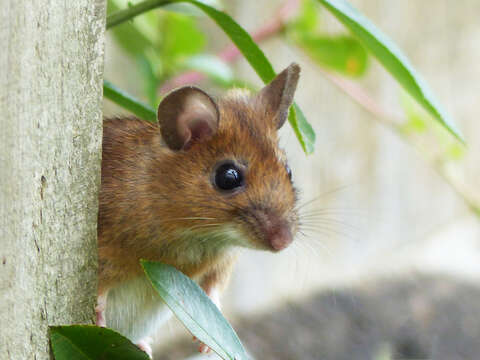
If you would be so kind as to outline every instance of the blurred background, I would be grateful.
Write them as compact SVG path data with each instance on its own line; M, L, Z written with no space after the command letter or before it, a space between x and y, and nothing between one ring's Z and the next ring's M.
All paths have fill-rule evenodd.
M444 0L351 0L352 4L397 43L429 85L442 105L457 123L468 145L463 147L441 128L406 95L392 77L331 14L312 0L245 1L214 2L253 35L278 72L294 61L301 65L302 73L295 99L316 132L315 152L306 156L289 126L282 128L281 142L286 150L296 186L300 189L305 218L309 225L304 237L300 234L291 247L278 254L243 250L230 285L223 298L224 312L251 353L258 359L446 359L480 359L480 123L477 118L480 92L480 2L473 0L452 1ZM105 78L152 106L156 107L162 94L170 88L194 81L212 94L221 94L229 87L242 85L257 89L263 84L248 64L230 46L229 40L211 20L188 7L176 6L172 9L152 11L110 31L106 51ZM197 358L191 336L173 319L158 337L155 359ZM126 111L105 100L104 115L108 116ZM109 0L109 12L128 6L126 0Z

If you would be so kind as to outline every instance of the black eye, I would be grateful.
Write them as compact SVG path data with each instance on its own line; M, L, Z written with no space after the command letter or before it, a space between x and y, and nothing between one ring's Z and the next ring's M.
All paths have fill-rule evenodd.
M214 180L216 187L222 190L228 191L236 189L244 184L244 179L243 175L242 170L238 168L235 164L231 163L226 163L221 165L216 169L215 174Z
M292 181L292 172L289 166L286 163L285 168L290 181Z

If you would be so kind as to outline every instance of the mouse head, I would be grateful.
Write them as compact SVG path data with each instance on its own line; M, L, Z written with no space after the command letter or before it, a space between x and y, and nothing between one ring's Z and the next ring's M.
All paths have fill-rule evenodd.
M159 176L163 176L162 186L167 187L161 190L169 203L170 214L163 214L163 231L182 229L186 237L200 234L206 246L218 246L225 243L276 251L282 250L290 244L296 232L298 218L295 210L296 192L292 183L292 174L282 151L278 146L278 130L286 121L301 70L297 64L292 64L255 95L243 90L233 90L217 101L200 89L190 86L180 88L168 94L159 105L158 118L163 140L171 151L159 164Z

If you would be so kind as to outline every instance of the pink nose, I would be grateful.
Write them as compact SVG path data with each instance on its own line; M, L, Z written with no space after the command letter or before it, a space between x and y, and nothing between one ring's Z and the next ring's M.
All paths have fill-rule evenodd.
M278 224L271 224L271 226L266 229L265 234L266 240L273 250L279 251L285 248L292 242L293 238L290 230L287 224L282 223Z

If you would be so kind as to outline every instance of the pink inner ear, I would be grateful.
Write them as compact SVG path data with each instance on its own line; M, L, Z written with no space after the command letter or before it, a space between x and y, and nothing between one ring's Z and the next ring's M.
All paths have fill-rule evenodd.
M189 126L190 126L189 130L188 135L184 136L185 142L183 148L185 150L187 150L196 142L202 141L210 137L214 133L208 123L202 120L192 121ZM184 129L187 131L189 129Z
M161 134L165 142L171 149L176 151L189 148L194 143L208 140L216 131L218 127L219 117L219 112L216 104L210 96L198 88L188 86L173 91L165 97L159 106L158 113Z
M201 120L197 121L194 121L190 127L192 139L190 140L195 141L208 138L212 135L213 131L208 122Z

